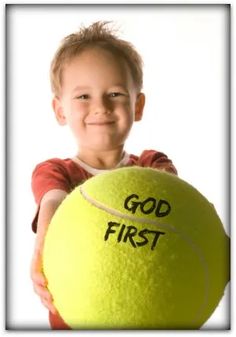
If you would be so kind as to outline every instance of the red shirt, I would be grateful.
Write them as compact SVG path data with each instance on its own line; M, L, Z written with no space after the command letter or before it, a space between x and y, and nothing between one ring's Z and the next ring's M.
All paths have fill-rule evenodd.
M36 232L39 209L40 202L45 193L53 189L59 189L69 193L77 186L93 176L82 167L71 159L70 158L64 159L53 158L37 165L32 174L32 189L36 203L37 203L38 207L35 217L32 223L32 228L34 232ZM164 170L177 175L177 171L171 161L165 154L152 150L145 150L139 157L131 154L126 166L133 166L150 167Z

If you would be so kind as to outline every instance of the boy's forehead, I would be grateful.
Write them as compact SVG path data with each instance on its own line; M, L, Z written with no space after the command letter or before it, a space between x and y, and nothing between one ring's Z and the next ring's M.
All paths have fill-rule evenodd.
M124 76L124 73L132 75L131 74L129 67L126 61L121 56L110 51L105 49L99 48L90 48L84 50L77 54L73 56L64 63L63 70L64 75L75 75L75 72L79 71L80 72L89 72L94 70L94 68L101 72L105 69L110 70L114 73L115 71L120 77Z
M128 90L136 90L136 86L130 67L122 55L100 47L91 47L80 51L76 55L72 55L64 64L61 74L61 89L65 90L65 86L70 92L79 86L86 86L88 87L96 85L100 86L101 85L116 87L122 87Z
M81 50L75 54L70 57L66 63L68 65L82 61L86 61L90 60L91 61L96 62L102 59L109 59L115 61L115 62L124 65L122 64L127 64L127 63L122 55L117 52L109 50L110 49L103 48L99 46L95 46L93 47L88 47L84 49Z

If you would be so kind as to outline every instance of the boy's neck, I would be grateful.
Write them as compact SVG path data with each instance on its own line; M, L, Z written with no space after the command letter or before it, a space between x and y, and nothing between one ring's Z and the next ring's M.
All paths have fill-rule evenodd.
M115 149L106 151L89 151L91 150L82 151L80 150L77 155L77 159L78 158L85 163L90 166L97 169L111 169L116 167L122 159L124 155L123 147Z

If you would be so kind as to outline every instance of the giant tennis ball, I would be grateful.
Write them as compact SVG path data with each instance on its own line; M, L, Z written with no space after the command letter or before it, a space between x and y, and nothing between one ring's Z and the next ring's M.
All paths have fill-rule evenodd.
M220 300L229 279L229 241L221 222L212 205L193 187L176 176L152 169L132 167L119 169L93 177L75 189L63 202L54 215L46 235L44 254L44 271L48 281L48 287L54 298L55 305L65 322L74 329L197 329L210 317Z

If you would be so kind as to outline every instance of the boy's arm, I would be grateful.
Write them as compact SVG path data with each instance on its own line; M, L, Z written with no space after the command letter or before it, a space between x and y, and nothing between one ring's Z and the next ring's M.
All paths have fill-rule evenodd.
M56 313L56 310L52 303L53 299L46 287L47 285L47 281L43 273L42 266L42 255L44 243L45 236L47 232L48 227L53 216L56 210L68 193L62 190L54 189L47 192L41 200L39 213L37 227L37 231L33 256L31 264L31 276L35 292L38 294L42 302L51 312Z
M46 193L42 199L40 204L40 208L38 218L37 231L35 243L35 250L41 251L48 226L56 210L66 196L67 194L66 192L62 190L54 189Z

